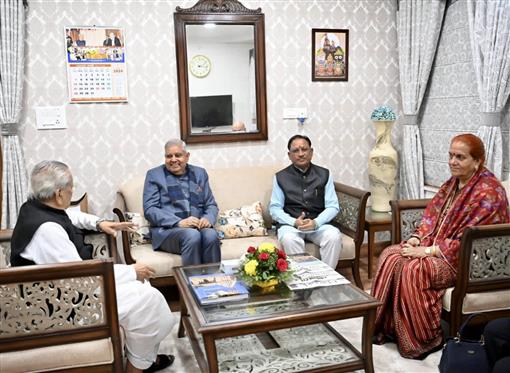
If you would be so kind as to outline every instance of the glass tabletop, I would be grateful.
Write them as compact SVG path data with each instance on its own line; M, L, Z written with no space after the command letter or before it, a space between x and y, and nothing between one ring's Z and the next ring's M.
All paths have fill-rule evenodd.
M345 306L362 303L372 303L374 299L361 290L349 284L291 291L284 283L281 283L269 292L256 288L251 288L248 299L236 301L228 301L216 304L202 305L195 299L196 306L202 315L206 324L245 321L275 316L286 313L307 312L314 310L325 309L334 307ZM189 277L194 275L220 273L219 264L176 268L186 280L191 294L195 296L189 281Z

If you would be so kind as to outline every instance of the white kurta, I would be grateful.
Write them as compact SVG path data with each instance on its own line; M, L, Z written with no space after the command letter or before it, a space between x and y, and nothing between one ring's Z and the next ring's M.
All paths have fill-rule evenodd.
M116 293L119 322L126 334L126 347L128 359L136 368L147 369L156 359L160 342L168 335L175 321L163 295L148 282L143 282L136 280L136 273L132 265L115 264L114 267L116 287ZM48 222L43 224L38 228L29 244L20 255L25 258L33 261L37 264L48 264L82 260L64 228L56 223ZM74 226L82 229L95 230L98 217L71 209L66 211Z

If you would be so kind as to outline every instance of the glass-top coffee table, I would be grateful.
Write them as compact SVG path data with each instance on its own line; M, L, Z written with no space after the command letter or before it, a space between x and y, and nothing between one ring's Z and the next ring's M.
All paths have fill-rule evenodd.
M275 355L259 353L261 359L278 361L283 367L286 363L285 358L296 361L301 359L303 369L289 368L289 372L321 370L319 372L343 372L363 369L367 372L373 372L372 341L376 308L382 303L351 284L292 291L282 284L269 293L251 291L249 298L234 302L227 302L203 306L196 299L189 283L189 275L208 274L220 272L218 264L175 267L175 278L180 292L181 318L178 335L182 337L187 333L200 369L204 372L219 372L218 363L227 366L218 357L218 349L225 352L230 365L226 371L232 371L232 366L246 366L250 361L236 356L236 348L241 355L245 350L259 346L276 351ZM363 317L362 344L361 353L327 322L348 318ZM309 362L315 359L317 355L326 356L326 364L322 358L317 366ZM328 345L324 352L316 350L318 345ZM300 342L314 340L319 342L309 344ZM292 349L297 350L296 355L292 355ZM306 351L311 345L314 350ZM265 364L261 360L256 364ZM282 345L287 347L278 349Z

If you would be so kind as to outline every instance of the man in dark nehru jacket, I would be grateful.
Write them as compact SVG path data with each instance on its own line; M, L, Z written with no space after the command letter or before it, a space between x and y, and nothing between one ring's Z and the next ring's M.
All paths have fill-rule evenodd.
M73 191L73 177L67 165L57 161L42 161L34 167L30 179L32 196L21 206L18 219L11 239L11 262L13 266L70 262L90 258L81 236L77 232L77 228L101 231L115 236L117 231L131 229L134 224L107 221L96 216L69 209ZM174 355L157 355L160 342L168 335L175 321L163 295L146 280L154 275L153 268L138 262L132 265L116 264L114 270L119 323L124 331L127 359L126 372L153 372L167 367L173 363Z
M270 213L277 227L279 241L287 253L304 253L305 239L319 245L322 262L323 261L335 269L339 258L341 247L341 238L340 231L329 223L339 213L339 203L334 188L333 180L329 170L311 163L313 152L311 141L307 136L295 135L288 140L288 155L292 164L284 169L276 173L273 183L273 187L270 205Z

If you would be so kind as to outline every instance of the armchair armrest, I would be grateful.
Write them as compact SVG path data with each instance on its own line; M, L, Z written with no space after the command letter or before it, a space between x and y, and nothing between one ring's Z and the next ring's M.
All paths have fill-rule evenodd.
M12 237L13 230L11 229L5 229L0 230L0 243L6 242L10 242Z
M129 265L132 264L136 263L136 260L132 257L131 252L131 241L130 237L129 232L125 231L122 231L121 234L122 244L122 248L124 256L125 263ZM127 221L123 211L122 210L118 208L113 208L113 212L117 217L120 222L124 222Z
M390 201L392 216L392 244L396 244L409 237L415 230L421 221L424 210L430 199L417 199L415 200L394 200Z
M508 267L508 249L510 246L510 224L496 224L471 227L466 228L462 236L458 268L457 279L454 292L477 292L491 290L506 289L510 289L510 271Z
M113 258L115 263L119 263L118 257L117 246L115 238L107 234L102 232L92 231L84 231L84 242L87 244L91 244L93 247L92 257L95 259L102 259Z
M371 193L366 191L337 182L334 183L336 193L340 204L340 211L334 219L332 224L339 228L342 233L350 236L358 247L362 244L364 236L365 215L367 200Z
M11 246L10 243L12 235L13 230L9 229L5 229L7 230L0 230L0 269L4 268L8 268L10 265Z
M335 182L334 184L336 193L340 204L340 211L331 223L339 229L343 235L351 238L353 244L349 243L350 248L345 256L340 255L340 259L337 267L343 267L348 264L351 267L352 273L357 286L363 290L363 284L359 272L360 250L364 236L365 214L367 201L370 193L341 183Z

